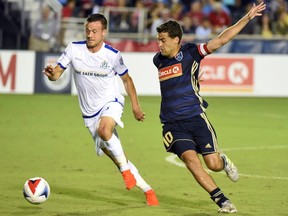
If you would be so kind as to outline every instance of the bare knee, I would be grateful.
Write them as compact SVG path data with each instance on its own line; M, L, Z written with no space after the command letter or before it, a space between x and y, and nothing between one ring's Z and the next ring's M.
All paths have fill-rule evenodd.
M211 170L215 172L219 172L219 171L223 170L224 165L223 160L220 156L219 153L214 153L212 154L211 154L203 156L206 166Z
M97 130L97 132L99 136L102 140L107 141L112 137L112 133L111 129L106 127L100 126L99 126Z
M99 136L102 140L107 141L111 139L113 132L114 128L116 124L113 118L106 116L104 116L100 118L99 123L97 128L97 132Z
M223 170L223 165L222 165L219 163L210 163L212 164L207 164L208 169L209 169L215 172L218 172Z
M197 175L197 172L202 169L203 169L201 162L197 154L193 151L186 151L181 155L181 159L185 164L186 166L190 171L193 175Z

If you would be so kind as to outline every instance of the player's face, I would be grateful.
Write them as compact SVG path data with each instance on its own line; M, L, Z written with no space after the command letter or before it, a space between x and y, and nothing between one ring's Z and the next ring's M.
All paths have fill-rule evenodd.
M90 22L85 24L86 42L87 46L90 51L98 51L101 47L104 39L105 33L106 35L107 30L103 28L100 21L95 21L97 22Z
M179 39L178 37L174 38L169 37L167 32L162 32L164 33L158 33L157 37L158 39L158 44L160 51L162 55L167 57L170 58L174 57L178 52L179 50Z

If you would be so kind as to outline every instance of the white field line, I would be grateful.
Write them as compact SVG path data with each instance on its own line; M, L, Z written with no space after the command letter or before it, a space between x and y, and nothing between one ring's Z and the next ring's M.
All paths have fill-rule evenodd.
M263 150L278 149L283 149L288 148L288 145L277 145L273 146L274 145L267 147L245 147L231 148L223 149L223 152L230 151L238 151L253 150Z
M251 147L237 148L225 149L225 151L229 151L252 150L258 150L277 149L281 149L288 148L288 145L281 145L279 146L261 147ZM288 177L267 176L255 175L249 174L239 173L240 176L256 178L267 179L286 180L288 180ZM168 156L164 159L168 162L177 166L181 167L185 167L184 163L178 159L177 155L173 155L175 154ZM209 173L211 173L213 171L206 169L205 170ZM225 174L225 175L227 174L223 171L218 173Z

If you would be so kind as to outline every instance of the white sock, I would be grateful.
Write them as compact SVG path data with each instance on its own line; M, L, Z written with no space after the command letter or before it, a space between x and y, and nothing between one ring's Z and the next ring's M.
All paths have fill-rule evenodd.
M115 158L119 165L119 169L121 173L122 172L129 169L128 162L127 164L127 159L123 151L123 149L120 140L113 134L110 140L106 141L105 140L107 150L109 151L111 155Z
M140 175L137 168L133 165L131 161L128 160L128 165L130 169L136 180L136 186L139 188L144 192L146 192L150 190L151 188L152 190L151 186L146 183L146 182Z

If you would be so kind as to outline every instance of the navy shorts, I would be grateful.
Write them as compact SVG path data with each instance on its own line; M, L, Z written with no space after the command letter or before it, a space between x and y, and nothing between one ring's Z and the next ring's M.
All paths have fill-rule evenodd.
M205 113L195 116L188 121L184 121L171 123L165 123L162 128L163 142L167 152L171 152L177 154L179 158L185 151L189 150L193 150L200 154L204 155L217 152L218 150L218 146L216 134Z

